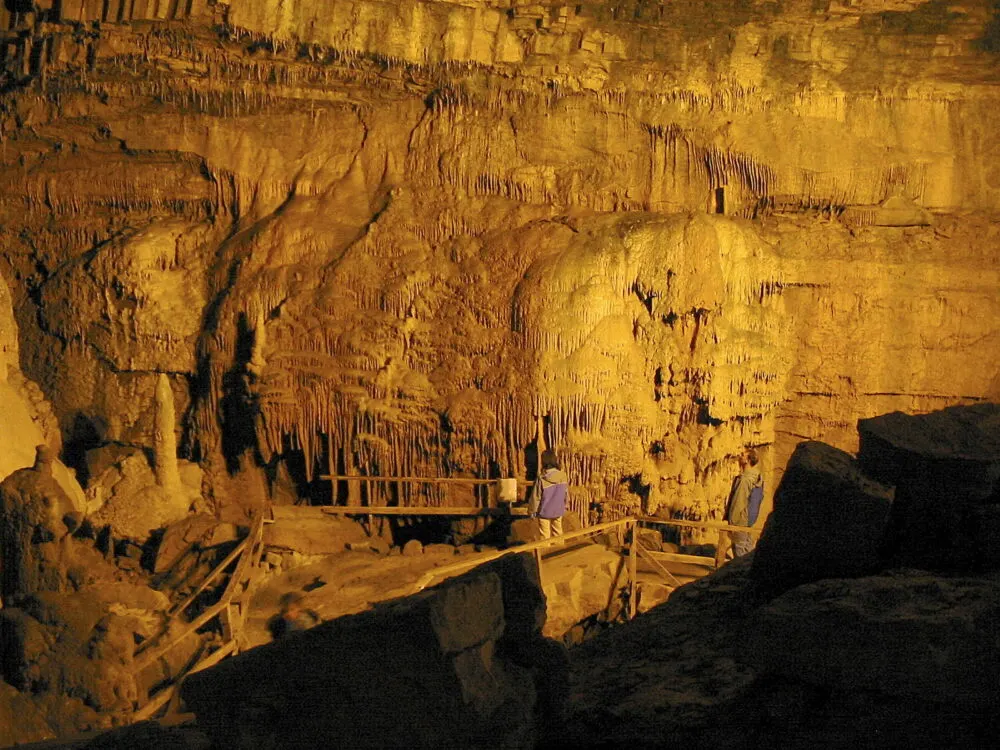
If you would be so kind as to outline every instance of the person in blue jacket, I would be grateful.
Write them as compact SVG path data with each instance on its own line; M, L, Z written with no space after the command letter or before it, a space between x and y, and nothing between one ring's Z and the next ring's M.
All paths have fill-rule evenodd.
M729 498L727 519L730 524L737 526L751 527L756 521L763 493L763 479L758 465L759 461L756 451L749 449L740 462L742 471L733 484ZM734 558L749 553L755 546L754 538L747 532L732 532Z
M563 534L562 517L565 513L568 497L568 478L565 472L561 470L558 456L554 450L545 449L541 457L541 474L536 480L529 504L529 512L532 517L537 519L539 530L543 539Z

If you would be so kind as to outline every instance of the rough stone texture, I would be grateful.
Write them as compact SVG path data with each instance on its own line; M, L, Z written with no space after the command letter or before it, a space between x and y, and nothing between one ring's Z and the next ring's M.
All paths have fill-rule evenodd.
M415 556L423 554L423 545L419 540L411 539L405 543L402 549L402 554L405 556Z
M678 589L667 602L630 623L605 632L571 650L571 696L559 734L563 746L652 748L828 748L861 747L893 748L990 747L997 727L995 678L997 586L995 580L934 577L921 572L812 583L792 590L760 609L748 575L750 562L745 556L697 582Z
M55 734L42 713L32 700L5 682L0 681L0 746L5 747L53 739Z
M51 456L47 447L40 449L34 467L15 471L0 484L0 596L8 602L42 591L61 591L71 587L69 575L74 562L74 543L70 535L79 523L79 517L74 521L69 519L74 512L73 504L54 477Z
M4 278L0 275L0 386L6 383L8 378L8 368L20 369L19 357L18 328L14 315L10 290Z
M3 40L2 264L21 335L18 356L50 399L71 447L111 442L152 447L155 384L168 374L187 449L204 456L279 458L306 482L325 465L352 473L526 477L537 412L547 414L548 439L566 453L574 507L584 518L604 504L614 513L665 508L696 518L719 518L738 453L748 444L764 448L769 487L801 436L855 449L854 421L894 409L920 410L1000 394L996 150L996 31L991 0L939 2L546 3L422 0L400 7L383 1L198 3L66 3L32 12L0 8ZM448 490L378 487L375 499L439 504Z
M211 744L208 738L195 727L181 727L163 726L155 721L146 721L109 731L77 747L81 750L130 750L136 748L147 750L211 750Z
M754 554L751 575L764 592L775 593L805 583L825 578L853 577L872 573L880 568L892 500L892 490L863 476L855 459L845 452L819 442L803 442L797 448L790 461L775 495L774 509L768 518Z
M925 574L901 574L852 580L822 581L789 591L755 612L745 624L746 659L761 677L775 675L849 693L857 691L874 691L902 700L913 698L924 701L964 705L979 711L995 711L1000 705L995 676L1000 673L1000 635L993 626L1000 616L1000 586L990 580L934 578Z
M861 443L859 459L868 473L896 486L896 501L893 508L891 549L903 565L947 570L994 567L1000 564L1000 538L997 533L1000 510L1000 404L980 404L950 408L922 415L909 415L898 412L860 421L858 425Z
M127 718L134 708L138 697L135 679L130 666L135 645L134 635L141 627L135 618L114 612L121 604L105 602L85 590L74 594L42 594L25 602L22 609L6 608L0 612L0 630L5 646L3 670L5 679L23 691L37 694L48 693L79 698L89 707L102 715L97 725ZM82 726L80 730L94 727Z
M590 618L606 621L608 610L617 615L618 597L611 594L617 576L621 575L618 585L625 586L625 575L622 565L622 556L618 548L609 549L600 544L588 544L561 555L559 566L551 566L543 576L543 583L547 604L547 617L542 633L550 638L561 639L577 624Z
M2 405L3 421L0 427L0 481L19 469L30 467L34 463L36 446L43 444L48 446L54 454L52 465L53 476L72 503L75 511L84 512L87 508L83 490L70 470L55 456L62 447L62 439L52 407L37 384L23 375L18 358L18 327L11 308L11 295L5 280L0 275L0 401Z
M156 556L153 568L153 573L162 573L173 566L194 546L209 547L217 526L231 526L227 524L220 524L213 517L206 514L194 514L165 528L157 546Z
M348 543L366 546L372 541L365 533L360 525L341 517L323 513L321 508L296 507L288 509L277 506L272 508L274 523L265 526L264 541L267 546L284 550L290 550L306 555L330 554L342 551Z
M426 593L369 612L323 624L240 655L186 679L183 689L185 703L198 715L199 725L226 747L320 747L331 743L362 747L530 747L534 690L528 672L495 656L494 650L505 623L500 576L489 573L452 581Z
M183 519L201 496L202 472L196 467L189 468L189 462L178 462L177 476L165 486L160 486L145 454L141 451L133 449L125 453L88 484L87 492L93 500L91 504L96 508L90 517L95 526L110 526L114 535L145 542L154 531Z
M531 518L519 518L510 523L510 530L506 540L508 544L522 544L537 541L541 539L541 533L538 528L538 524L536 520Z

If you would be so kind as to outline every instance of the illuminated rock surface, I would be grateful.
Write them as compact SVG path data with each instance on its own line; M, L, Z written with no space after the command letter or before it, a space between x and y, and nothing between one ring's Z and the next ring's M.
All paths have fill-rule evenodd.
M330 0L8 1L0 10L0 480L32 464L36 444L59 453L52 473L76 511L109 528L117 571L135 575L161 529L197 512L235 526L267 501L328 500L332 489L319 475L532 477L539 420L571 477L571 507L585 522L642 512L718 520L741 450L758 447L770 496L800 441L817 440L854 453L859 418L1000 400L1000 140L998 136L1000 17L992 0L694 0L561 3L502 0ZM951 539L930 561L905 534L898 539L903 560L940 568L996 562L996 502L980 499L941 528ZM467 490L342 481L332 487L340 501L467 505ZM910 527L919 538L929 515L913 504ZM961 557L969 518L980 531L970 537L975 560Z
M236 465L279 457L303 484L325 470L406 475L525 475L538 412L545 415L547 439L565 453L578 512L676 511L688 517L718 517L737 453L748 443L764 449L768 486L802 437L856 449L855 419L896 410L921 411L1000 395L995 142L997 22L990 2L722 2L531 4L516 2L247 2L41 3L34 12L0 10L7 37L0 153L3 265L20 331L20 363L52 403L74 467L81 451L109 442L153 447L156 385L166 373L174 398L182 453ZM403 488L407 501L448 503L440 492L419 499ZM17 350L4 323L0 335L7 358Z

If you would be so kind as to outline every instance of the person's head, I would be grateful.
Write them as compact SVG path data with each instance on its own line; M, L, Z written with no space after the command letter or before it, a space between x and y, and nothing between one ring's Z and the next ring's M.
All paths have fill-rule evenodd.
M551 449L547 449L542 452L541 463L543 471L550 469L560 469L560 464L558 456L555 450Z
M747 464L752 467L757 466L759 459L757 452L752 448L747 450L745 459Z

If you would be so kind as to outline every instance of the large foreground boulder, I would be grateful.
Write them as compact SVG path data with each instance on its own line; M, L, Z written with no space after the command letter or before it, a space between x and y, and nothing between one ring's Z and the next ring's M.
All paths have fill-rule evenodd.
M899 564L936 570L955 571L1000 567L1000 404L979 404L970 406L958 406L923 415L909 415L899 412L859 421L860 448L859 459L866 473L896 487L896 500L892 515L891 545Z
M892 503L892 490L863 477L854 458L845 452L820 442L802 442L792 455L774 500L774 509L768 518L753 559L751 577L766 593L778 593L798 585L826 578L853 577L877 572L881 563L880 555Z
M506 658L496 652L505 627L505 598L522 634L534 631L537 615L536 599L505 595L500 573L491 571L451 580L421 594L384 605L372 611L332 621L241 654L213 668L188 677L181 692L188 707L198 715L198 722L222 748L408 747L532 747L533 739L534 680L528 670L516 663L531 657Z
M997 676L1000 672L1000 635L995 627L1000 615L1000 585L988 579L935 577L921 572L899 574L813 583L787 592L752 614L743 627L742 642L746 644L746 659L761 679L783 682L787 686L805 684L822 696L868 696L868 708L856 706L858 718L876 713L884 729L907 722L921 727L946 715L961 716L966 728L988 728L1000 706ZM913 714L914 705L927 715L923 718Z
M132 665L137 640L150 637L159 625L159 616L169 603L164 595L147 587L120 581L93 584L73 593L42 592L24 600L19 608L7 607L0 611L0 641L4 646L0 660L0 670L4 679L16 687L37 696L51 693L79 698L108 722L130 716L140 698ZM85 725L77 730L94 728Z

